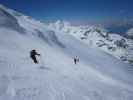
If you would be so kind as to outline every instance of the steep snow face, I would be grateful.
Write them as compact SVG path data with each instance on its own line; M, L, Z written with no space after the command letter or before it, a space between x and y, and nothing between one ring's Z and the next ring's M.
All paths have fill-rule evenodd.
M0 17L1 15L0 20L0 27L7 27L14 30L21 31L19 32L24 33L24 29L21 27L19 25L15 17L11 15L11 14L7 12L3 6L0 6Z
M6 27L0 27L0 100L45 100L43 99L50 100L123 100L133 100L133 78L132 80L133 75L133 71L132 67L127 64L125 64L119 60L110 55L95 48L90 48L87 44L82 42L77 38L65 32L60 31L45 25L40 22L23 15L19 16L15 11L15 14L10 10L5 9L6 12L11 14L17 21L19 25L24 28L26 34L22 34L21 31L14 30L5 26ZM31 49L35 49L42 55L36 58L39 60L39 64L35 65L29 57L29 53ZM80 58L80 62L76 66L73 62L73 57L77 56ZM104 37L103 34L99 34L95 31L94 33L99 37ZM74 26L73 29L77 29Z
M85 43L90 47L97 47L97 48L102 50L114 56L119 59L120 59L125 62L130 63L132 65L133 63L133 59L132 61L133 56L133 52L132 54L133 48L133 42L132 40L128 38L127 38L124 37L114 33L108 33L108 30L105 29L100 27L92 26L73 26L69 23L70 24L65 24L69 22L58 21L57 22L52 24L52 22L49 27L52 27L53 30L61 31L61 32L73 35L75 37L81 41ZM128 30L130 31L126 33L131 35L127 37L130 37L131 38L132 30ZM61 27L62 28L57 28L57 27Z
M37 21L32 18L31 17L22 15L22 14L7 8L1 5L0 6L0 12L1 16L0 18L1 22L0 23L1 27L0 28L5 28L18 31L20 35L21 34L23 34L36 38L34 37L41 39L43 41L47 42L48 44L55 45L55 44L62 47L63 49L64 47L64 46L58 39L55 32L51 30L48 29L47 26L39 21Z

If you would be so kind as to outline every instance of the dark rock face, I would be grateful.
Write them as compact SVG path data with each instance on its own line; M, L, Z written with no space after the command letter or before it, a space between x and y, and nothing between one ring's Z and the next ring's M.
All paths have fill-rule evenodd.
M129 45L127 45L125 39L120 39L122 40L118 40L113 43L117 45L117 47L125 48Z

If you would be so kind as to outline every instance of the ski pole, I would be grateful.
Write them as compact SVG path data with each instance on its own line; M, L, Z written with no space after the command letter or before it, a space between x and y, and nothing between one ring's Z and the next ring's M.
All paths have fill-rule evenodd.
M40 63L41 65L45 65L45 64L41 55L40 56Z

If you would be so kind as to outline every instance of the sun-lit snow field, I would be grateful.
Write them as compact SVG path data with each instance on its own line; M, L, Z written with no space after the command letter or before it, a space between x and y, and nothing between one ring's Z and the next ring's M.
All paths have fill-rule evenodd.
M91 48L77 39L71 35L57 31L53 31L41 23L22 15L14 16L15 12L6 9L2 7L0 7L6 11L6 13L0 10L0 21L4 19L6 20L0 26L0 100L133 100L133 69L130 65L126 64L112 56L106 53L95 48ZM40 64L34 64L30 58L29 53L31 49L35 49L42 55L38 59ZM73 62L73 57L77 56L80 58L80 62L76 66ZM11 23L12 27L6 23L7 19L9 19L8 24ZM14 19L13 20L8 14L12 15ZM10 17L12 21L10 22ZM18 21L14 21L15 19Z

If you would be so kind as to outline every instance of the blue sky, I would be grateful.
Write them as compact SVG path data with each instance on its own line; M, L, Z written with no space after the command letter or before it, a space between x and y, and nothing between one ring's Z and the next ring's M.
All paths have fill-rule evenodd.
M133 0L0 0L0 3L8 7L16 10L38 19L45 21L54 21L59 19L64 20L70 21L74 23L84 23L82 24L91 23L96 23L115 22L119 22L125 20L132 20L133 18L133 8L132 3L133 5Z

